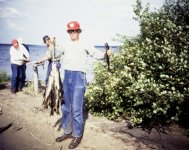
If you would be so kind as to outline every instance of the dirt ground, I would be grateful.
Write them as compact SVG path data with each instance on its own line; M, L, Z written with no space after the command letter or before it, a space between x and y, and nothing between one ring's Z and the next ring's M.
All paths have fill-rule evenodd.
M67 150L71 139L65 141L60 143L55 143L55 138L63 133L62 129L59 130L61 115L49 116L49 110L43 110L41 105L43 99L41 94L28 94L26 88L25 90L14 95L10 93L10 84L0 84L0 89L0 150ZM153 150L189 150L189 138L184 134L183 130L179 130L175 127L167 130L166 134L160 133L153 129L149 135L149 133L138 128L128 129L126 119L120 122L116 122L110 121L105 118L101 117L96 117L88 113L85 116L86 119L85 124L85 128L83 138L80 145L75 149L80 150ZM1 131L2 127L8 126L6 130Z

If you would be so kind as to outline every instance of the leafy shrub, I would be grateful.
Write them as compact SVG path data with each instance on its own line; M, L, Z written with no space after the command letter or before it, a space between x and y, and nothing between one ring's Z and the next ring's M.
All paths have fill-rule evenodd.
M115 119L119 117L130 117L134 124L143 125L149 128L156 126L167 125L173 122L182 122L184 119L189 121L189 112L187 108L189 104L188 100L189 96L189 50L189 46L188 42L189 36L189 27L187 22L179 25L178 20L179 16L184 21L183 17L188 15L182 15L182 11L173 14L179 15L174 18L173 17L172 13L177 10L178 4L180 9L185 10L186 5L185 0L178 0L177 4L172 1L166 1L165 5L159 10L156 12L150 12L148 8L142 9L141 2L138 0L134 10L137 16L135 19L139 21L141 28L141 34L134 38L130 38L122 37L123 44L120 48L119 53L112 56L111 59L111 72L108 72L104 63L98 63L94 69L95 79L93 83L89 85L86 94L86 107L94 114L106 116L111 119ZM170 4L172 7L168 9Z
M5 71L1 71L0 74L0 83L10 80L10 76L8 75L7 74Z

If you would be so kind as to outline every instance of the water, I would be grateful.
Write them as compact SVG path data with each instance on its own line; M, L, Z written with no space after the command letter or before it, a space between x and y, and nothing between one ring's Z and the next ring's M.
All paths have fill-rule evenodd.
M9 53L11 45L7 44L0 44L0 72L4 71L9 75L11 75L11 70L10 55ZM33 61L37 61L41 58L46 54L46 48L45 46L29 45L30 59ZM92 66L91 64L95 61L93 58L89 57L88 59L87 72L87 78L88 82L92 81L93 77L92 70ZM39 66L38 68L39 80L45 80L47 68L48 62L46 61L44 65L44 68L43 66ZM27 64L26 75L26 80L33 80L33 73L34 75L33 69L33 65L31 64ZM118 48L117 46L112 46L111 48L113 52L117 52ZM103 51L104 49L104 47L102 46L95 46L98 50ZM63 75L63 67L61 67L60 70L61 78ZM61 64L63 65L63 61Z
M0 72L3 71L4 71L9 75L11 75L11 68L10 55L9 53L11 45L5 44L7 45L1 44L0 45ZM30 55L31 60L33 61L37 61L46 54L46 48L43 46L41 46L29 45ZM27 64L26 75L26 80L33 80L33 65L31 64ZM46 73L46 69L47 63L45 63L44 68L44 70L42 66L38 67L39 79L44 81Z

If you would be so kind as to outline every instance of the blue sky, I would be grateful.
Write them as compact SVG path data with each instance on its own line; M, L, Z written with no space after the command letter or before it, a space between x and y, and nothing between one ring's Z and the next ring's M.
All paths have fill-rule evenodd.
M66 26L69 21L75 20L79 22L83 31L81 36L96 45L102 45L106 42L112 45L120 45L111 39L116 38L116 34L120 34L128 36L134 36L138 34L140 30L139 26L137 21L133 20L134 14L133 10L133 6L137 2L134 0L0 0L0 43L10 43L12 39L21 37L25 43L36 44L43 44L42 39L43 35L52 35L56 37L59 43L66 41L69 37L66 31ZM149 4L152 9L156 8L160 8L163 4L165 0L142 0L143 5Z

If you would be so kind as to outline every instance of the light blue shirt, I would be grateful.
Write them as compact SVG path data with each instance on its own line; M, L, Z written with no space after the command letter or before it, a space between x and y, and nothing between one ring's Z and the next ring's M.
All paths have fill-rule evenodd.
M104 53L98 50L93 46L89 44L88 43L81 40L77 41L70 41L66 43L63 46L63 65L65 70L77 71L86 72L87 64L87 56L89 55L94 58L97 59L104 59Z

